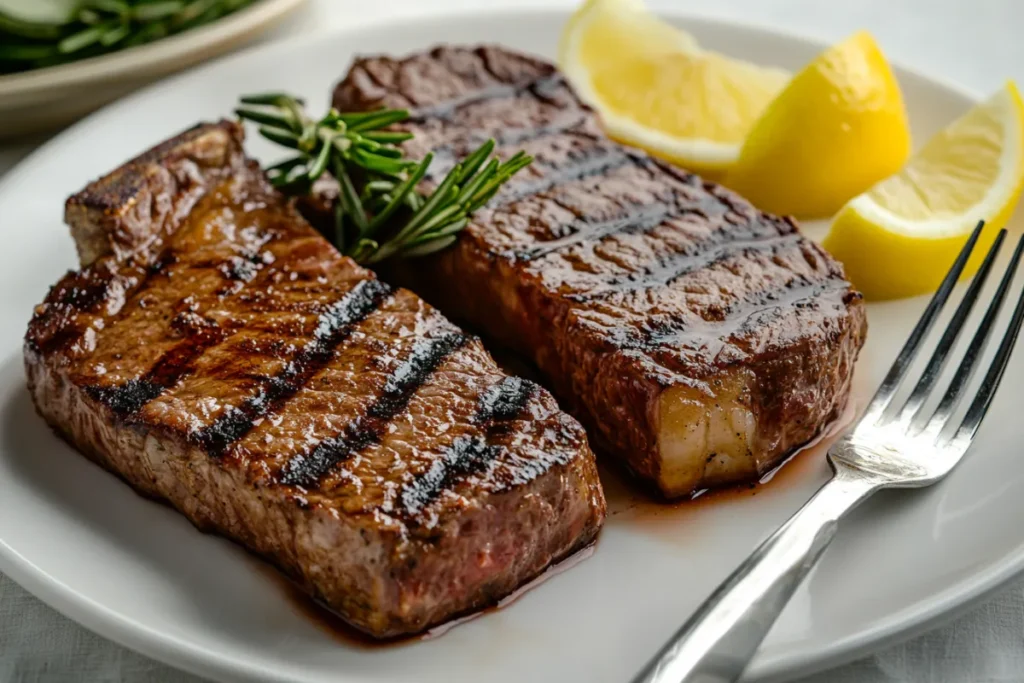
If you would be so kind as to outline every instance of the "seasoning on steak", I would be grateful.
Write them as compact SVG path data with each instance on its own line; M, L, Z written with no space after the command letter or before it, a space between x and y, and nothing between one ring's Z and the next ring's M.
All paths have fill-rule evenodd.
M359 58L334 93L333 105L343 111L383 106L412 108L410 157L440 150L432 171L434 182L459 158L489 136L497 139L503 157L522 148L537 160L513 179L487 208L478 212L453 248L383 274L404 283L454 317L467 320L533 359L563 402L583 421L591 438L669 496L685 495L704 487L757 478L816 435L843 410L867 324L861 297L845 280L841 265L817 245L803 237L792 220L762 213L734 193L605 138L594 116L550 63L495 47L443 47L402 59Z
M199 527L224 534L271 561L357 628L381 637L413 632L493 602L592 540L604 519L604 501L585 434L543 388L501 372L481 345L408 290L392 288L338 253L307 224L241 153L242 131L235 123L199 126L142 155L69 199L66 214L85 264L56 283L31 320L24 347L29 386L38 411L67 441L146 495L169 501Z

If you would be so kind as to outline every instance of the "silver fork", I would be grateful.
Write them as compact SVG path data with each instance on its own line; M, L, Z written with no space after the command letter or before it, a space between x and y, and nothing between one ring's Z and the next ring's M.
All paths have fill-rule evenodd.
M944 394L930 416L923 410L989 274L1007 232L1001 230L949 322L915 387L900 407L893 400L955 286L980 235L983 223L979 223L923 314L860 420L829 449L828 458L835 476L727 578L634 679L634 683L724 683L737 681L787 602L834 537L840 518L880 488L922 488L943 479L963 457L990 405L1013 350L1024 316L1024 292L1018 299L1010 323L961 423L953 430L952 419L989 340L1024 250L1024 237L1019 241L993 298Z

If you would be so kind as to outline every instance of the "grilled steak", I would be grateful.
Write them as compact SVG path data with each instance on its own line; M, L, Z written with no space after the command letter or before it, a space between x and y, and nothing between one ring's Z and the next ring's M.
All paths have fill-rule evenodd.
M604 501L584 432L540 386L502 373L481 345L412 293L386 285L332 249L264 179L257 165L242 156L240 127L225 123L200 126L135 159L68 200L67 214L85 266L61 278L34 314L23 346L30 390L39 412L68 442L148 496L168 501L201 528L222 533L271 561L355 626L377 637L413 632L494 601L593 539L604 518Z
M537 160L504 188L487 209L478 212L453 248L385 275L411 287L454 317L466 320L532 358L563 401L586 425L592 441L615 455L668 496L687 494L704 487L756 478L813 437L843 409L866 326L861 297L845 280L841 266L817 245L801 236L793 220L764 214L732 192L605 138L595 117L549 63L499 48L444 47L402 59L360 58L334 92L334 106L343 111L387 106L412 108L410 156L439 149L433 180L487 137L495 137L504 156L522 148Z

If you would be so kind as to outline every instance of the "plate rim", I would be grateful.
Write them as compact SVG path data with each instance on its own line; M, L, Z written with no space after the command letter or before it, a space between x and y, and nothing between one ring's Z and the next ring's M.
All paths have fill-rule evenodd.
M151 72L166 61L213 44L219 44L263 27L267 27L300 7L307 0L259 0L258 2L208 24L143 45L65 64L0 76L0 95L7 97L22 97L42 91L73 86L77 89L98 83L110 81L129 73L142 74Z
M303 683L302 677L269 672L243 661L148 627L80 593L39 568L0 538L0 571L55 610L92 631L119 644L168 665L199 675L231 680L281 681ZM1024 573L1024 538L1021 547L998 562L908 608L878 621L874 626L812 652L800 652L797 646L784 647L766 657L755 658L743 680L753 678L764 683L834 668L877 650L883 642L892 646L952 620ZM124 106L159 89L255 54L283 54L310 40L310 36L299 35L269 43L253 45L158 80L87 115L50 139L13 167L0 180L0 195L20 176L19 170L36 163L53 147L57 147L115 107ZM527 4L519 7L434 9L424 13L411 12L398 17L354 17L346 24L312 36L319 41L364 29L421 24L425 22L500 20L502 16L561 16L572 10L569 5ZM657 5L656 14L675 21L701 23L718 29L765 33L818 51L830 44L826 37L795 32L769 23L743 20L691 11L676 11ZM920 79L972 103L982 100L977 91L924 70L895 62L891 63L898 78ZM304 0L268 0L255 6L280 4L296 7ZM210 29L212 25L181 36ZM173 41L176 36L151 45Z

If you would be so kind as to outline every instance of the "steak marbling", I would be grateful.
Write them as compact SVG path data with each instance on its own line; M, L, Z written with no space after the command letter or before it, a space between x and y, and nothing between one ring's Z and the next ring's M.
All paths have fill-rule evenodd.
M153 149L68 199L67 214L84 266L61 279L37 309L26 334L24 354L31 394L40 413L67 441L146 495L170 502L200 528L220 532L268 559L355 626L378 637L414 632L494 601L593 539L604 518L604 502L584 430L539 386L502 373L482 346L411 292L390 287L333 250L265 180L257 165L243 157L241 129L234 123L200 126Z
M841 266L819 246L802 236L791 219L767 215L726 189L605 138L596 119L553 66L541 60L495 47L443 47L401 59L374 57L358 59L334 93L334 107L346 112L383 106L411 108L414 117L404 126L417 136L406 145L412 158L437 149L431 176L435 182L459 158L488 137L495 137L504 156L522 148L537 160L513 179L487 208L478 212L453 248L384 274L409 286L453 316L468 321L533 359L564 403L585 423L591 438L669 496L685 495L703 487L757 478L816 435L843 410L867 324L861 298L845 280ZM315 219L329 196L305 206Z

